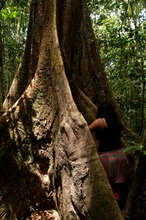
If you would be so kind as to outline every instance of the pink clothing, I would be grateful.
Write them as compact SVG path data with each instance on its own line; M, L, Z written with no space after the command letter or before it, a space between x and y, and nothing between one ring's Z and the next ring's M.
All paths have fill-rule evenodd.
M115 150L107 152L101 152L99 153L100 159L106 172L110 182L111 182L111 184L119 183L123 183L126 182L128 176L129 164L126 156L122 149L117 149L119 150Z
M120 199L120 196L118 192L115 192L114 194L117 201L121 200Z

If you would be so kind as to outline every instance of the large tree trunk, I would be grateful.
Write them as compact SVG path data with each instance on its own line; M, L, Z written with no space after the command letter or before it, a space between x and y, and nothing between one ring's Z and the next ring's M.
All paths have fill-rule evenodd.
M84 1L72 0L66 0L62 1L58 0L38 0L32 3L27 43L21 70L15 79L17 83L12 85L14 93L10 89L9 98L5 100L4 109L9 110L0 117L0 141L1 145L0 150L0 164L1 172L0 183L1 189L0 193L1 205L0 213L7 219L20 219L21 217L28 216L36 210L55 209L59 214L59 218L65 220L73 219L112 220L123 219L119 208L117 204L96 150L97 147L89 130L86 122L93 120L96 114L96 106L92 103L93 101L96 105L104 100L112 102L116 106L108 85L106 77L102 69L96 49L88 12ZM18 91L21 86L25 77L23 89ZM38 38L35 33L40 30ZM73 98L70 88L70 86L73 92Z

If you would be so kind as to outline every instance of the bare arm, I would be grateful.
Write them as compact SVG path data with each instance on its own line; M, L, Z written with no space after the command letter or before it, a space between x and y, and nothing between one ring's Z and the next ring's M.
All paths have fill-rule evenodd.
M107 129L107 126L106 119L104 118L100 118L95 120L89 125L89 129L92 130L97 129L98 128L102 130L105 126Z

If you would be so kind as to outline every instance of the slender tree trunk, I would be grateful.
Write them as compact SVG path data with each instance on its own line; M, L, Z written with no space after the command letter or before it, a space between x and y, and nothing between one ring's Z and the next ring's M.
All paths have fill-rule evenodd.
M145 119L145 111L144 113L145 107L145 78L144 63L143 58L141 58L141 62L142 76L142 88L141 103L141 122L140 131L140 135L143 135L144 133L144 129L145 129L144 125Z
M1 28L1 21L0 23L0 110L2 110L2 104L4 99L4 95L3 84L4 86L3 80L3 76L4 78L3 73L3 45L1 31L2 26Z
M129 195L127 201L127 203L123 212L125 216L129 217L134 220L145 219L146 217L145 207L146 201L145 193L146 183L146 176L145 172L146 166L146 155L145 155L142 153L140 153L139 160L137 167L136 171L135 169L135 174L133 180L133 181ZM146 146L145 144L145 148L146 150Z

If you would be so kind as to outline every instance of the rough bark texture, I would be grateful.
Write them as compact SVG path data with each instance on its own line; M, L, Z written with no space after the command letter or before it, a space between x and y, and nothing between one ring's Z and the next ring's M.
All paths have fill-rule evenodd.
M79 1L73 4L72 1L58 1L58 33L65 69L72 91L74 100L77 104L78 108L84 116L89 124L96 116L96 109L100 103L107 102L111 103L116 112L120 122L123 128L123 133L124 139L134 140L140 143L141 139L133 132L129 129L119 108L114 98L104 71L95 43L95 38L93 32L88 10L87 9L82 2ZM88 97L89 103L85 97L85 96ZM69 48L68 45L71 45L72 49ZM95 107L90 102L94 103Z
M14 85L14 99L11 99L12 91L10 94L11 103L7 100L4 108L9 110L0 117L0 165L1 171L0 184L1 216L11 220L25 218L31 215L37 210L56 210L59 216L58 219L67 220L71 219L76 220L84 219L93 220L123 220L122 216L97 153L96 146L83 115L89 123L96 115L96 107L92 102L96 104L102 102L103 98L113 100L105 75L101 67L100 60L96 50L88 12L84 1L72 0L44 0L37 0L32 5L29 27L32 33L28 32L28 38L21 70L18 75L18 86ZM26 78L22 92L18 91L25 76ZM72 88L74 97L73 99L70 87ZM29 54L31 58L29 63L28 59ZM35 35L40 30L38 37Z
M97 53L95 45L95 39L91 27L91 23L89 17L88 10L80 0L75 4L72 3L72 1L64 1L64 4L58 1L59 6L58 19L58 24L60 20L62 25L58 25L59 33L59 39L63 55L64 55L64 62L66 70L67 76L71 84L77 84L79 88L81 88L84 93L96 104L103 101L101 96L104 95L106 99L110 91L107 91L107 80L104 72L101 65L99 56ZM73 49L70 51L68 45L71 45ZM75 18L78 17L78 19Z

